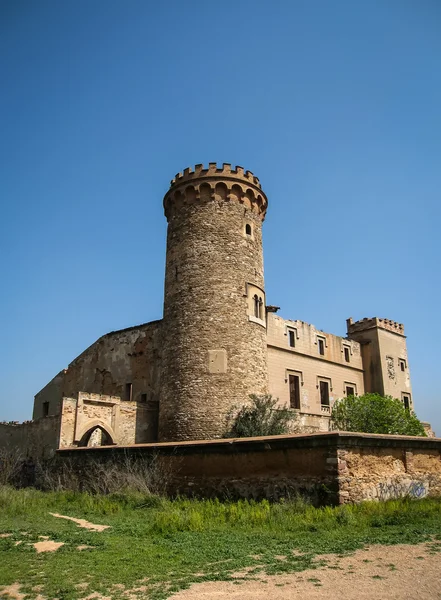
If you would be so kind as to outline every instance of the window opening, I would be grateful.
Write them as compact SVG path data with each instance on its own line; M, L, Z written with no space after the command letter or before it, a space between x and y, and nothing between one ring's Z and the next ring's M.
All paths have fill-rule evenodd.
M400 368L402 372L404 372L406 368L406 361L402 359L399 359Z
M318 338L318 351L320 355L324 355L325 353L325 344L323 339L322 338Z
M127 401L131 401L132 399L132 383L127 383L125 387L125 400Z
M259 299L256 293L253 298L254 302L254 316L257 318L259 318Z
M288 336L289 346L291 347L295 347L295 331L293 330L288 330Z
M146 403L147 401L147 395L148 394L144 393L142 394L141 395L141 402Z
M300 377L297 375L293 375L289 374L289 389L290 403L290 407L296 409L300 409Z
M410 395L405 394L404 393L402 397L403 399L404 407L406 410L410 410Z
M326 381L320 381L319 386L320 384L320 397L321 405L324 406L329 406L329 383Z
M346 362L350 362L350 352L349 348L350 347L344 346L344 357Z
M43 402L42 407L43 417L47 417L49 414L49 402L47 401L48 402Z
M252 234L252 230L251 225L247 223L245 227L245 229L246 235L251 236Z
M355 388L352 386L346 386L346 396L355 396Z
M262 320L263 318L263 301L261 297L259 297L259 314L258 318Z

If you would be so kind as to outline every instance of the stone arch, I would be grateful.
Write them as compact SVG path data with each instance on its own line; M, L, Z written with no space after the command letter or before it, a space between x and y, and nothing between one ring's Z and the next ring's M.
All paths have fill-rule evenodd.
M94 420L90 421L81 429L77 438L79 441L78 445L81 447L89 445L87 444L91 436L96 429L101 429L105 436L107 443L102 445L116 445L116 438L115 433L110 426L99 419Z

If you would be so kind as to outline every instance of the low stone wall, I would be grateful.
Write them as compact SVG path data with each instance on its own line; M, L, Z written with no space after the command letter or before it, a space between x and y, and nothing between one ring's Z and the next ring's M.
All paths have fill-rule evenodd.
M331 432L308 435L274 436L270 437L154 444L143 444L128 446L63 449L57 452L59 459L69 458L71 464L86 470L88 461L105 461L157 457L159 468L163 469L169 481L169 492L207 497L211 496L276 499L296 494L306 497L316 504L330 504L379 500L407 496L417 497L441 496L441 439Z
M49 416L32 421L28 421L21 423L0 423L0 451L15 454L25 459L29 458L33 460L46 459L51 458L54 454L59 445L60 420L60 416Z

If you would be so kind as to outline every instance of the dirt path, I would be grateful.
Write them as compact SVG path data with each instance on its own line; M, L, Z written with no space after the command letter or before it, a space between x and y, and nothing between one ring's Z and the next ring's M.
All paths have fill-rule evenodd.
M74 518L69 516L63 515L56 513L49 513L52 517L60 518L72 521L78 525L79 527L99 532L101 532L111 527L108 525L104 525L94 524L83 519Z
M239 579L231 582L205 582L193 585L187 590L182 591L172 596L170 600L220 600L226 598L230 600L317 600L425 600L441 600L441 553L431 553L429 544L417 545L373 546L341 558L335 555L322 556L317 560L326 560L326 566L296 573L273 576L258 575L258 580L244 581Z

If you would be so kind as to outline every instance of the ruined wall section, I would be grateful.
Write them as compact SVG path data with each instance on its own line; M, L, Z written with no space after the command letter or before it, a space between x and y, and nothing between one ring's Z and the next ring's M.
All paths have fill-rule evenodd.
M61 410L61 402L63 394L63 389L65 370L61 370L40 392L36 394L34 402L33 414L32 418L35 420L45 416L50 416L59 415ZM44 413L44 404L46 404L48 412Z
M43 415L43 404L49 401L52 413L61 414L63 398L77 399L81 392L121 398L122 403L127 402L127 406L121 409L121 415L129 410L129 405L138 407L134 437L129 443L153 441L157 438L157 426L160 383L161 338L161 320L105 334L81 354L63 371L35 396L34 415Z
M20 459L27 459L31 458L35 460L51 458L54 454L59 445L60 415L56 415L22 423L0 423L0 452L5 452Z
M267 388L266 332L262 240L262 222L266 208L266 198L257 179L239 167L234 170L228 164L218 169L214 163L207 170L198 165L194 172L187 170L177 176L163 202L168 222L164 309L163 373L161 377L160 440L208 439L221 436L224 431L226 415L232 406L246 402L250 394L264 392ZM259 304L255 315L254 296Z

